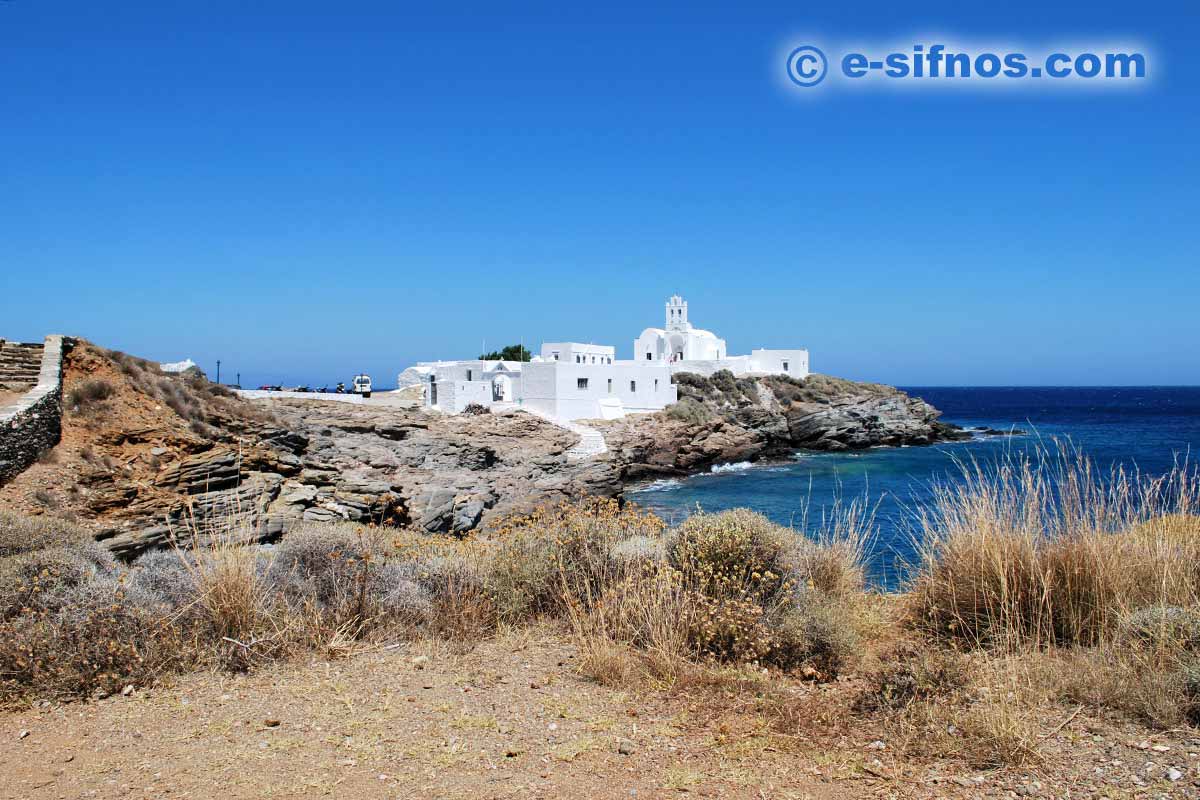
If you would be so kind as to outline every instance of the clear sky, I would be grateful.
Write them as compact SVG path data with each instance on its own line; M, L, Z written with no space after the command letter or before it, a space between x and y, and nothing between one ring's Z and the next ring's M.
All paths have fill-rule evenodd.
M335 382L365 368L382 387L414 360L478 356L482 344L571 340L615 344L624 358L642 327L661 324L666 296L684 294L694 323L726 337L731 354L757 347L809 346L815 371L900 384L1200 384L1197 302L1200 298L1200 14L1186 2L1017 2L699 3L571 3L231 2L0 0L0 336L27 340L62 331L157 360L192 359L244 382ZM781 49L801 35L832 40L919 39L927 32L1018 42L1127 38L1152 46L1151 85L1138 92L831 92L808 102L780 89Z

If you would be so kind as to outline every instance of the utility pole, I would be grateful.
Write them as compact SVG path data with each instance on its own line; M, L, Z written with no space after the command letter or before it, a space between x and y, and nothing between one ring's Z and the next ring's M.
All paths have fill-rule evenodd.
M216 383L220 385L220 369L221 361L218 359L216 363L217 367L216 378Z
M240 387L241 386L240 375L240 371L234 374L236 374L236 379L235 383Z

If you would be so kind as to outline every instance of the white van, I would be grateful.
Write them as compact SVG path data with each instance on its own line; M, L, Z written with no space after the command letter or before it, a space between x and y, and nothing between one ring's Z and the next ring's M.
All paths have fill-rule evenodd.
M353 393L361 394L363 397L368 398L371 396L372 388L371 376L364 374L354 376L352 384L353 389Z

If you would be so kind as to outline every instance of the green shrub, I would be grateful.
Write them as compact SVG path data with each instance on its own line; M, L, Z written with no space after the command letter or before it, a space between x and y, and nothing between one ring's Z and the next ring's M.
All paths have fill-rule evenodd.
M511 517L498 523L487 541L485 569L487 585L501 619L512 622L539 614L562 612L569 603L594 604L606 587L619 578L619 565L609 558L610 549L623 540L641 537L661 537L665 525L654 515L608 499L592 499L536 509L532 514Z
M668 406L664 412L670 419L690 425L698 425L709 421L713 415L711 411L700 402L690 397L681 397L677 402Z
M1126 640L1153 647L1181 648L1191 650L1200 649L1200 610L1175 606L1162 606L1154 605L1135 610L1123 620L1121 632Z

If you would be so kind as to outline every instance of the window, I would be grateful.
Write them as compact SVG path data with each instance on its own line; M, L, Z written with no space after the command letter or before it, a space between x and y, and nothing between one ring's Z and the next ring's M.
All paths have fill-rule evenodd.
M582 358L580 355L576 355L575 358L576 363L582 363Z
M553 357L554 362L555 361L559 361L560 359L560 353L556 351L552 353Z
M472 376L473 374L471 369L466 370L466 378L467 382L472 380Z
M652 354L649 352L647 352L646 355L646 360L652 360Z
M588 378L577 378L577 389L582 390L586 390L588 387Z
M654 388L655 392L657 392L659 387L659 380L655 378L654 383Z
M636 381L632 380L630 382L630 391L632 392L636 392Z
M611 394L613 390L613 381L611 378L607 380L607 390L609 394Z
M789 362L785 360L785 361L782 362L783 371L785 372L789 371Z

